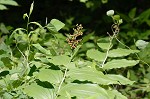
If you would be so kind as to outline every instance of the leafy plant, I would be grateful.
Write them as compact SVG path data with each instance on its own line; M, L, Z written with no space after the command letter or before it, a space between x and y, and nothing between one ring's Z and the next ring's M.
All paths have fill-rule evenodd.
M0 94L1 98L19 98L54 99L76 99L100 99L126 99L128 98L119 92L119 86L131 85L135 82L130 80L122 74L117 73L113 73L113 70L125 69L138 64L140 60L134 59L129 57L129 56L139 52L139 50L135 50L127 49L123 48L115 47L113 43L115 40L122 44L117 38L120 29L119 26L122 22L119 15L115 15L113 10L107 12L107 15L111 16L114 22L112 26L112 30L113 34L112 37L108 32L109 38L99 38L96 42L95 46L89 47L83 52L85 52L83 56L79 54L83 50L82 45L90 44L87 42L92 34L85 36L82 41L78 37L83 35L82 26L77 24L77 28L74 28L74 33L70 34L67 34L67 37L60 33L59 34L59 30L63 28L65 24L60 21L56 19L52 19L49 23L43 26L37 22L30 22L30 17L32 13L34 4L33 2L31 5L29 14L24 14L23 18L27 20L27 24L26 28L18 28L13 31L10 37L6 38L5 41L0 44L0 64L1 68L0 77Z

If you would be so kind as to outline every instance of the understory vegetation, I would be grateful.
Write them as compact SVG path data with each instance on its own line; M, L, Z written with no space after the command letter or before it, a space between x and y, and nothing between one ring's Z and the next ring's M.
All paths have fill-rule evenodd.
M58 19L53 19L48 22L44 25L42 25L38 22L33 21L30 19L32 14L34 11L34 1L31 5L29 13L24 13L23 18L26 22L26 26L22 27L19 27L15 29L10 27L5 26L5 24L1 23L0 32L0 98L5 99L150 99L150 44L149 42L150 30L140 30L140 25L146 25L150 26L150 9L144 11L138 16L136 16L136 8L131 9L128 15L118 13L114 10L109 10L105 12L110 22L111 19L112 24L108 24L111 31L104 33L107 35L103 36L95 35L94 30L86 29L82 23L80 23L73 25L71 20L74 19L69 19L63 22ZM93 8L93 5L97 3L96 1L86 0L80 0L80 2L84 4L89 8L96 9L96 4ZM0 3L0 10L8 9L4 6L8 3L4 2ZM17 6L17 3L14 1L11 5ZM107 0L100 1L104 4L108 2Z

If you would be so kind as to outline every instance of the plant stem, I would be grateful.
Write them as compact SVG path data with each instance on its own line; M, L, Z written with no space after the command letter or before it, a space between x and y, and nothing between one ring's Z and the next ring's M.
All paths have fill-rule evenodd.
M56 99L57 99L58 95L59 92L64 81L67 73L67 69L66 67L64 75L61 82L60 83L59 88L58 86L57 94L55 98Z
M101 68L103 68L106 61L108 57L110 48L111 48L112 44L112 40L114 39L115 35L114 33L112 37L108 34L110 33L107 34L110 36L110 42L108 48L106 52L106 55L104 60L101 66L103 67Z
M121 44L130 50L133 50L131 48L124 44L120 41L119 41L117 37L114 38ZM141 59L137 53L135 53L135 54L140 61L144 63L148 66L150 67L150 65L144 61L142 60Z

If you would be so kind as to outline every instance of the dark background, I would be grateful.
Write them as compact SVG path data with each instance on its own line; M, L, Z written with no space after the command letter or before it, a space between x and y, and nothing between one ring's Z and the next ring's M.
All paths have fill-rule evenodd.
M46 16L48 20L48 23L51 19L55 18L65 23L67 18L73 17L74 19L72 23L74 25L78 23L81 24L79 23L83 24L84 27L90 29L88 30L95 31L98 35L98 32L105 32L109 29L112 21L110 18L106 17L106 12L111 9L115 10L115 12L126 14L133 8L136 7L137 9L137 15L141 13L143 11L149 8L150 2L149 0L108 0L108 3L104 4L101 3L101 0L88 0L95 2L93 7L87 8L85 4L86 3L82 3L78 1L80 0L71 0L73 1L65 0L35 0L34 3L34 8L33 12L31 16L31 21L36 21L42 24L43 25L45 24ZM10 9L6 10L1 10L0 13L0 23L2 23L2 22L15 28L25 26L26 22L27 21L23 20L23 14L29 12L30 6L33 1L34 0L14 0L21 6L17 7L11 6L6 6Z

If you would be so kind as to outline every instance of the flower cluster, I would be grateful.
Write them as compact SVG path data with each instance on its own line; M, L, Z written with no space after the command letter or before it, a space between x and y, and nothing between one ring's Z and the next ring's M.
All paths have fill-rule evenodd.
M78 44L82 39L78 39L76 38L82 35L83 35L82 29L83 29L82 25L80 24L79 26L77 23L76 27L78 28L74 29L76 28L73 28L74 32L72 36L71 33L67 39L66 39L68 43L72 49L76 48L76 47Z

